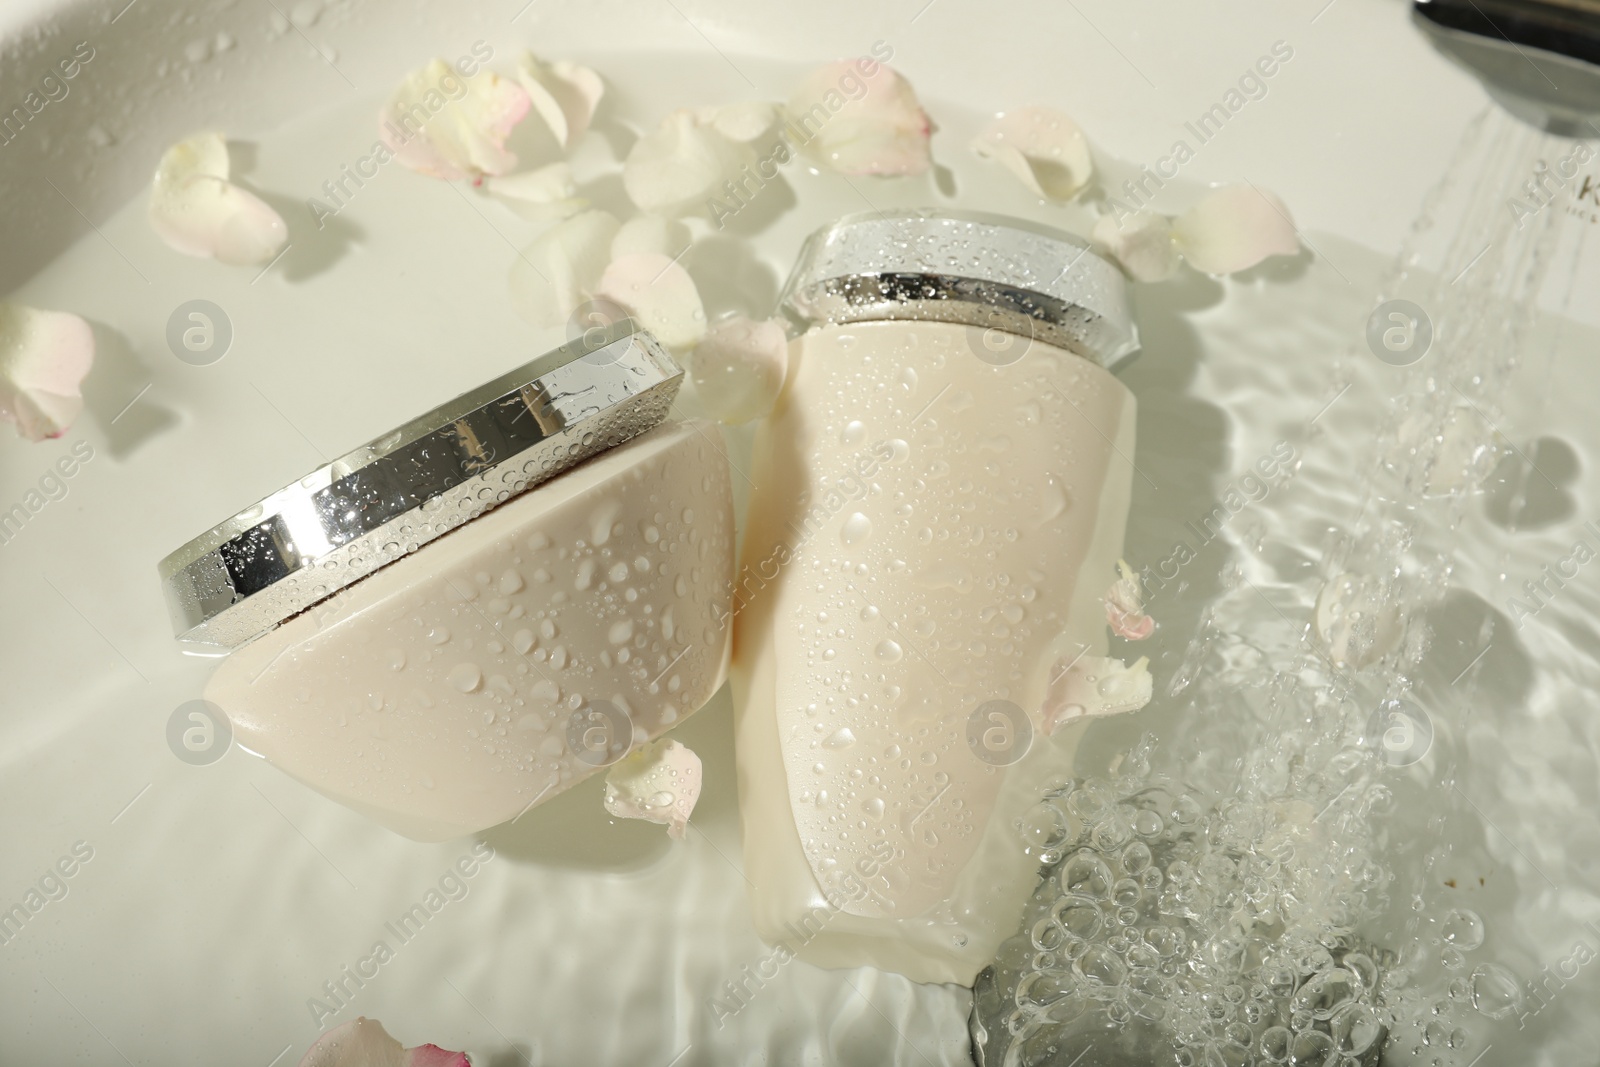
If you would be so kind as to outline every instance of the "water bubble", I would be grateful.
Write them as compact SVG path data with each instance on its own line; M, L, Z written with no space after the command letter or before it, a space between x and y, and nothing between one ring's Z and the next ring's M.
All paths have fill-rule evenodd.
M1119 986L1127 977L1127 967L1118 956L1107 948L1098 946L1092 946L1073 962L1073 971L1085 979L1109 986Z
M1328 1020L1337 1010L1353 1000L1357 992L1357 984L1350 972L1342 969L1334 969L1315 974L1296 992L1291 1002L1291 1010L1309 1012L1315 1019Z
M1104 924L1103 914L1097 902L1088 896L1070 895L1059 900L1052 906L1051 917L1062 929L1076 937L1086 941L1098 935Z
M1441 936L1446 943L1462 951L1469 951L1483 944L1485 933L1484 923L1480 916L1468 909L1454 909L1446 915L1441 926Z
M1269 1063L1282 1063L1287 1061L1294 1035L1285 1027L1275 1026L1264 1031L1260 1040L1260 1049L1262 1057Z
M1524 997L1520 983L1511 972L1497 964L1483 964L1473 970L1470 981L1471 1002L1476 1010L1492 1019L1505 1019L1522 1012Z
M1316 1030L1305 1030L1296 1034L1292 1042L1287 1063L1292 1067L1324 1067L1334 1047L1333 1039L1326 1033Z
M1064 846L1076 834L1071 817L1054 802L1046 800L1038 803L1022 817L1020 831L1022 838L1029 846L1042 852L1050 853Z
M1350 1056L1361 1056L1379 1040L1383 1032L1383 1027L1372 1008L1364 1004L1353 1004L1340 1009L1332 1018L1330 1028L1336 1047L1343 1053Z
M1042 951L1053 951L1061 945L1065 935L1062 927L1050 918L1044 918L1037 921L1034 925L1031 932L1031 941L1034 946Z
M1105 862L1091 852L1084 850L1073 854L1063 866L1060 875L1060 886L1065 893L1103 899L1109 897L1113 879L1111 871Z

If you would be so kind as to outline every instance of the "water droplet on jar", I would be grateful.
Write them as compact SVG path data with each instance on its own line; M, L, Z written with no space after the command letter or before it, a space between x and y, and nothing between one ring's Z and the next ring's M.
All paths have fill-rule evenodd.
M461 663L452 668L447 675L447 679L452 686L464 693L473 692L481 686L483 678L481 670L473 663Z
M823 746L832 749L842 749L847 748L854 744L856 739L852 731L846 726L837 730L822 742Z
M864 514L860 512L855 512L848 517L841 528L840 539L844 545L853 545L859 543L869 536L872 526L870 519Z

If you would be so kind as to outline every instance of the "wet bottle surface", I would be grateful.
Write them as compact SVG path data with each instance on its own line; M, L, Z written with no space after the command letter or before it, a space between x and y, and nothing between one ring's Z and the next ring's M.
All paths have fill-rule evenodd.
M790 379L757 445L751 512L741 569L734 673L746 863L758 928L773 941L794 942L801 957L828 966L872 965L923 980L968 983L1014 928L1037 871L1012 825L1050 776L1070 770L1076 727L1046 736L1039 710L1058 665L1105 651L1103 596L1120 552L1132 478L1134 400L1104 365L1132 347L1119 274L1073 239L1005 220L912 213L844 221L813 237L789 286L788 307L809 322L792 344Z

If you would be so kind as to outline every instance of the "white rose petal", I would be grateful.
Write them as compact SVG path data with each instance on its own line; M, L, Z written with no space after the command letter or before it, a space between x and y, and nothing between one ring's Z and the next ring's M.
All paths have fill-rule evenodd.
M811 73L794 92L787 104L789 131L800 143L800 150L816 163L848 175L898 175L922 173L929 169L931 124L909 83L891 68L868 59L836 61Z
M1130 666L1115 658L1082 655L1070 664L1056 667L1041 710L1046 734L1052 734L1060 727L1085 718L1100 717L1136 711L1144 707L1152 698L1153 680L1147 669L1149 657L1142 657Z
M612 766L605 778L605 807L613 816L644 820L667 826L669 838L682 839L701 790L702 764L697 754L675 740L663 739L639 747Z
M704 207L712 198L721 194L721 186L755 162L755 151L749 144L729 138L688 109L681 109L667 116L658 129L641 137L633 146L624 165L623 177L625 190L636 205L645 212L676 216Z
M1069 116L1045 107L1031 106L998 115L970 145L980 158L1001 163L1038 195L1057 200L1069 200L1086 186L1093 174L1093 161L1087 138L1079 127Z
M1182 255L1195 269L1212 274L1226 274L1246 270L1272 255L1296 255L1300 249L1298 236L1287 208L1276 196L1247 184L1216 188L1173 221L1173 234Z
M713 325L696 348L690 361L690 371L700 397L708 410L725 424L740 424L761 416L770 411L785 381L788 356L788 339L782 322L778 320L754 321L741 315Z
M287 243L287 227L281 216L261 199L228 181L230 168L226 144L220 133L200 133L172 146L163 154L153 181L148 213L152 227L168 246L184 254L213 258L231 265L257 264L271 261Z
M757 140L769 131L778 121L781 111L777 104L761 101L748 101L729 105L701 108L695 111L696 119L704 125L708 125L728 139L738 142L749 142Z
M578 197L570 166L564 162L557 162L532 171L488 178L484 184L491 194L505 202L524 217L534 221L567 218L588 207L588 201Z
M676 219L653 215L638 215L623 223L612 243L611 249L612 257L617 258L636 253L652 253L666 256L675 260L684 253L691 242L690 231L684 223Z
M61 436L83 410L80 386L92 365L95 347L92 329L84 319L69 313L34 309L20 305L0 303L0 418L15 422L19 435L33 441Z
M1098 220L1093 231L1093 240L1098 247L1116 259L1135 281L1154 282L1167 279L1176 271L1179 261L1178 249L1173 237L1170 220L1163 215L1146 211L1131 213L1119 222L1115 216L1107 215Z
M381 137L400 162L418 172L446 180L476 179L509 173L516 165L516 156L504 147L513 127L527 114L530 104L528 93L518 84L486 70L464 79L444 60L435 59L407 76L380 114Z
M678 352L690 350L706 333L706 317L696 286L686 270L667 256L655 253L636 253L616 258L605 270L594 295L614 301L667 347Z
M582 212L552 227L524 249L511 268L510 283L513 305L518 314L534 325L544 327L562 325L584 301L593 296L609 262L611 245L620 226L615 217L604 211L591 210Z
M528 52L524 52L518 63L517 78L530 100L532 108L537 111L563 148L567 148L585 132L604 93L604 82L594 70L566 61L545 64Z

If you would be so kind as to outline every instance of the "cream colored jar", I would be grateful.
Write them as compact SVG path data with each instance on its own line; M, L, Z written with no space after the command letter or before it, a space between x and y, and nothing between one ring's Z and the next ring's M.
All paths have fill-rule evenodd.
M759 930L824 967L874 966L925 981L970 982L1015 927L1038 872L1014 825L1052 776L1070 772L1079 727L1046 736L1040 709L1053 674L1079 654L1105 654L1104 594L1120 554L1131 486L1135 404L1129 392L1104 366L1133 348L1121 274L1074 239L1004 220L916 212L845 220L811 238L786 292L787 308L809 325L792 343L787 386L757 443L751 507L736 595L734 678L746 873Z
M733 525L729 472L716 426L662 422L683 374L653 339L628 327L597 343L576 343L466 396L309 476L180 551L163 564L180 636L233 649L204 692L227 716L238 742L314 788L409 837L437 841L509 820L611 763L698 709L721 686L727 668Z

